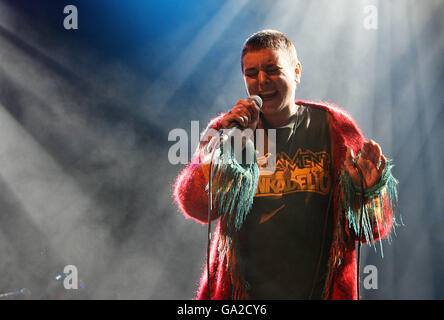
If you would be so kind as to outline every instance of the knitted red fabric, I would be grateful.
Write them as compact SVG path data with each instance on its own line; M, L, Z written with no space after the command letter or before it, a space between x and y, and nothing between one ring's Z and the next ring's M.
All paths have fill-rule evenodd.
M351 147L356 155L366 139L349 114L339 107L330 103L303 101L296 101L297 104L315 108L320 108L328 112L330 117L333 166L334 177L338 176L339 172L343 166L347 147ZM207 223L208 197L205 188L208 182L197 156L179 175L175 183L173 196L179 208L187 218L191 218L201 223ZM332 281L327 299L357 299L356 269L355 236L345 239L342 263L334 272ZM212 299L218 300L231 299L231 283L224 266L227 261L219 261L217 253L221 225L219 221L214 232L211 246L210 261L210 272ZM196 299L208 299L207 284L207 269L205 265L197 294ZM380 230L374 230L374 239L384 238L391 231L391 223L387 223L384 227L380 225ZM223 114L212 120L209 125L218 130ZM336 225L338 217L338 204L335 195L334 208L334 220ZM386 216L391 216L393 212L387 211L382 213ZM213 215L213 219L218 218ZM351 231L346 233L350 235Z

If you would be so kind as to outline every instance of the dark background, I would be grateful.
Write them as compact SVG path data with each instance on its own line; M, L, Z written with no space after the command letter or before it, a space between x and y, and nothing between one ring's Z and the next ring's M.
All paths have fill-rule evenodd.
M330 101L342 106L351 113L367 137L379 142L385 155L395 161L394 173L400 183L400 209L405 226L399 228L391 244L384 242L384 256L364 246L361 266L372 264L378 268L378 290L361 290L364 299L443 299L444 295L443 140L443 95L444 2L440 0L353 1L349 0L277 1L259 0L119 1L115 0L49 1L0 0L0 275L0 294L28 288L28 297L37 299L190 299L194 297L206 253L206 227L185 219L173 204L171 196L172 183L184 165L172 165L168 159L168 149L175 143L168 140L168 133L176 127L190 132L191 121L200 121L201 130L211 118L245 96L239 56L243 41L253 32L266 28L278 29L289 35L296 45L302 65L302 81L296 92L297 98ZM84 288L67 290L55 279L67 264L76 265ZM71 3L78 8L78 30L65 30L63 8ZM378 8L378 30L367 30L363 24L368 4Z

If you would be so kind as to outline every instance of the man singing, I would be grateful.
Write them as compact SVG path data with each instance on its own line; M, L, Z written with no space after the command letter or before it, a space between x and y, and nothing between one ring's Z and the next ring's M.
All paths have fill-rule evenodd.
M252 99L240 100L231 110L213 119L206 129L228 129L236 125L242 130L275 129L275 154L268 155L276 158L274 172L261 170L259 161L249 164L241 163L227 153L220 157L218 165L210 172L206 140L202 141L189 165L178 175L174 190L175 200L183 214L202 223L208 222L208 192L211 191L213 205L210 218L219 220L212 238L208 278L206 267L202 275L197 295L199 299L357 299L357 264L355 244L358 240L373 245L388 235L396 224L394 213L397 196L397 182L391 173L391 162L384 157L378 144L372 140L366 141L357 125L343 109L329 103L295 100L295 89L301 78L301 66L294 45L286 35L276 30L264 30L251 35L244 44L241 59L241 67L248 95L258 95L264 101L261 109ZM214 176L211 189L208 188L210 176Z

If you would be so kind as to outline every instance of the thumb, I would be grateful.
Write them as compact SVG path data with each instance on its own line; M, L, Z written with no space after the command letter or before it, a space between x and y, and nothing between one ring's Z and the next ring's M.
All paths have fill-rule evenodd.
M349 166L353 166L354 153L352 149L348 147L347 146L346 154L345 158L344 165Z

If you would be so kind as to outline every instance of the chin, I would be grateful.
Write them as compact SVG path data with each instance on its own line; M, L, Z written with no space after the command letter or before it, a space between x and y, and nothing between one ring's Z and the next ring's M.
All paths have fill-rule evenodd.
M264 103L262 109L261 107L261 112L264 114L272 114L280 110L282 106L274 104L270 104Z

